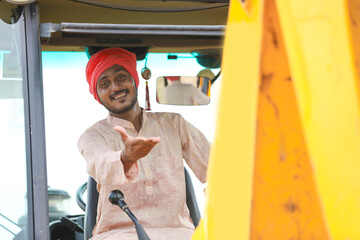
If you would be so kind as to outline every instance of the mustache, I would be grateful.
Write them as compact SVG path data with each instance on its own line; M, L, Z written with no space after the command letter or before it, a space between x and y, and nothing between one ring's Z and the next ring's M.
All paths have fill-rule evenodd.
M116 91L110 95L110 98L112 98L116 95L122 92L128 92L128 90L127 89L124 89Z

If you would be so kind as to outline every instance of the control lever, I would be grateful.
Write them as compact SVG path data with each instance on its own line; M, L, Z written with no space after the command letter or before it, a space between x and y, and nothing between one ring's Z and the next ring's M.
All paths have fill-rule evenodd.
M138 220L135 216L131 211L125 202L123 193L119 190L113 190L109 195L109 201L114 205L116 205L120 207L130 218L134 223L137 234L139 240L150 240L150 239L142 226Z

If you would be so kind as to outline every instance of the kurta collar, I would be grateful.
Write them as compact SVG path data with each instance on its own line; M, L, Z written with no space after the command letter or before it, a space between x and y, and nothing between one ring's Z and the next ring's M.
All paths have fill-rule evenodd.
M113 127L117 126L121 126L128 129L135 129L134 124L133 126L132 122L125 120L124 119L115 117L110 115L110 113L109 112L107 119L106 118L107 123L111 125ZM142 125L140 129L142 129L146 120L146 114L143 108L141 108L142 118Z

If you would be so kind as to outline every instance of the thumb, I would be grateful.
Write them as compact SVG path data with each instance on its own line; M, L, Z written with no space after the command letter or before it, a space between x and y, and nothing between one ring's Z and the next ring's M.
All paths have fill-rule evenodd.
M123 127L119 126L115 126L114 129L115 130L121 134L122 141L125 142L128 138L129 137L126 131Z

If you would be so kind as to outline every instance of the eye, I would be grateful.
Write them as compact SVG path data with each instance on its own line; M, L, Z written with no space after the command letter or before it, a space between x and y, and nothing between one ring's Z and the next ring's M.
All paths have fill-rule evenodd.
M109 81L102 81L100 84L100 88L107 88L109 85L110 84Z

